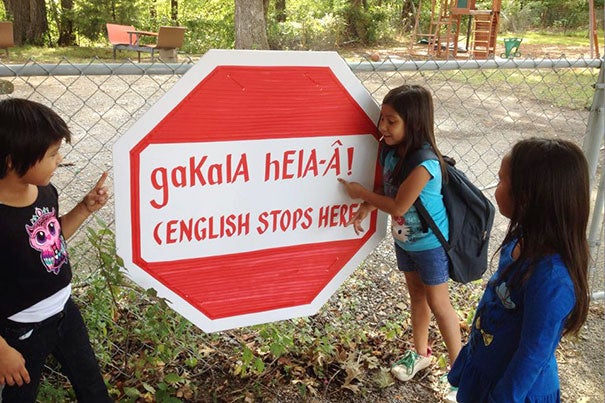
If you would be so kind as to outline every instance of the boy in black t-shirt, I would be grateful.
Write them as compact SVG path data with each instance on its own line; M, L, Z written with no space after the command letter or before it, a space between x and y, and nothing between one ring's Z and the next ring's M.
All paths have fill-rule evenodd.
M63 140L69 143L71 136L66 124L57 114L44 105L24 99L7 99L0 102L0 229L0 252L3 258L0 267L0 389L2 402L35 402L38 390L42 369L48 356L52 354L57 360L73 386L79 402L107 402L111 401L88 337L88 332L78 309L71 298L71 268L65 242L78 228L88 216L105 205L108 198L107 188L103 185L108 173L103 174L93 189L69 213L59 216L58 192L49 180L62 159L59 149Z

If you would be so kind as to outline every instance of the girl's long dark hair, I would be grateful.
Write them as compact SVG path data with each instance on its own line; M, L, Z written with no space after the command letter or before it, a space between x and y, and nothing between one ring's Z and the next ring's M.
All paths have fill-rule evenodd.
M405 136L403 142L396 146L397 154L401 159L395 168L393 174L393 182L399 185L403 180L403 174L404 160L415 151L421 148L425 143L429 143L439 160L444 181L447 181L447 175L442 155L437 147L434 132L434 109L432 95L426 88L418 85L406 85L408 84L391 89L384 98L382 103L390 106L399 114L403 121L405 126Z
M529 263L529 268L519 281L523 282L531 276L535 263L544 255L558 253L567 267L574 286L576 303L566 321L563 334L577 334L586 319L589 306L588 269L589 251L586 233L590 207L589 176L587 162L581 150L577 145L565 140L532 138L518 142L509 154L511 197L513 201L513 212L503 244L519 239L520 245L520 256L515 263L503 271L502 278L520 264Z

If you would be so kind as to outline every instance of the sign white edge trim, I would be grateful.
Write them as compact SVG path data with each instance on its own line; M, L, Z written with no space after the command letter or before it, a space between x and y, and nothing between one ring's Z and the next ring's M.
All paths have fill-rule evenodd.
M245 66L317 66L330 68L350 95L373 122L377 122L380 112L378 105L368 96L366 90L343 59L335 52L227 50L210 50L165 94L117 140L113 147L115 211L116 223L116 253L126 262L132 262L132 247L122 247L131 244L132 240L130 209L131 198L130 189L130 175L115 175L119 172L130 172L130 150L155 127L204 79L217 67L226 65ZM386 215L379 212L376 226L377 230L314 299L311 304L212 320L135 264L129 264L127 275L144 288L154 288L160 297L166 298L172 306L179 300L178 309L173 309L206 332L211 332L310 315L315 314L345 280L384 237L380 229L386 229L387 221ZM139 136L128 136L132 132L145 135Z

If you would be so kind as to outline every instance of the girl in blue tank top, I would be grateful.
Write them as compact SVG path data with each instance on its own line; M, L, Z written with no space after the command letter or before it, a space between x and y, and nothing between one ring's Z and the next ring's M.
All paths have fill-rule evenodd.
M449 263L447 255L434 233L423 225L413 203L419 197L446 238L448 238L448 218L441 192L442 182L446 177L443 158L436 145L434 133L434 111L431 93L424 87L416 85L403 85L391 90L383 100L378 128L382 136L381 145L382 183L374 190L364 188L361 184L340 179L350 197L364 200L360 208L349 222L357 233L364 231L360 223L374 210L378 209L391 215L392 228L398 267L404 273L410 296L413 348L405 352L401 359L392 364L391 373L401 381L408 381L419 371L431 366L431 352L429 340L429 325L433 314L445 343L450 362L455 360L461 348L461 337L458 317L450 302L448 286L449 273L448 269ZM425 161L407 173L404 168L406 159L421 148L430 148L437 155L438 160Z

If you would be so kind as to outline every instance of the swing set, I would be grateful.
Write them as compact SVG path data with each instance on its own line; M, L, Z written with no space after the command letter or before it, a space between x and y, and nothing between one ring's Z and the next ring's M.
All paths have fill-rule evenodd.
M410 53L414 55L414 44L419 43L427 45L426 56L449 59L458 57L458 53L468 53L470 57L477 59L485 59L494 57L495 53L501 5L501 0L493 0L490 10L478 10L475 6L475 0L430 0L430 14L429 29L427 33L422 33L420 29L420 17L422 13L422 4L423 0L419 0L410 47ZM464 19L468 24L465 48L459 46L460 27Z
M491 9L476 9L476 0L424 0L424 2L430 1L430 16L428 32L423 33L420 28L420 19L423 12L423 0L418 0L417 8L412 36L409 47L409 54L414 55L422 55L430 57L443 59L458 58L460 53L467 53L466 57L477 59L487 59L495 57L499 23L500 22L501 0L492 0ZM598 34L594 6L594 0L588 0L589 9L591 57L600 58L598 40ZM511 58L521 56L519 48L523 38L504 38L504 52L499 55L503 58ZM463 21L467 21L467 29L466 42L464 47L459 46L460 29ZM415 46L422 43L423 52L417 52Z

